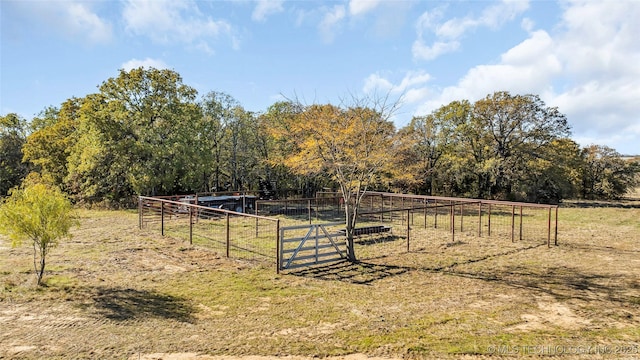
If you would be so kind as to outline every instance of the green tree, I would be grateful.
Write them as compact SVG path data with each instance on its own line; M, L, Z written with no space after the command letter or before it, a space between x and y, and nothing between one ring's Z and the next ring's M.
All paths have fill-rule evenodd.
M295 172L302 175L311 175L321 173L329 174L339 186L344 200L348 259L356 262L356 255L354 250L353 233L357 221L359 204L364 194L369 187L378 182L382 172L394 158L391 152L395 130L393 124L389 119L397 105L370 99L355 99L352 105L344 108L331 105L298 106L304 110L292 121L285 124L286 133L294 148L291 155L283 161Z
M212 91L206 94L200 102L200 106L202 113L202 118L199 129L199 134L202 141L200 144L203 158L202 165L203 167L202 172L205 183L204 185L205 191L220 191L224 189L224 183L231 181L229 167L229 149L230 147L228 138L232 132L228 129L235 120L236 110L240 105L233 97L225 93Z
M40 183L26 180L22 187L13 189L10 196L0 206L0 232L7 234L12 241L12 246L19 246L23 240L29 240L33 247L33 263L38 285L41 285L46 263L46 258L52 248L56 246L61 238L70 237L70 228L78 223L72 213L72 208L70 202L58 188Z
M553 141L545 149L545 153L541 156L530 158L525 166L527 175L518 181L518 188L514 190L522 194L520 198L529 202L540 203L557 203L566 198L573 198L577 196L582 174L582 163L580 146L571 139L566 138Z
M484 130L491 157L488 162L484 163L484 170L492 174L492 181L487 184L481 184L481 191L502 198L512 198L514 187L519 180L527 175L526 162L530 159L540 157L545 154L544 148L548 146L555 140L568 137L570 133L565 114L561 114L556 107L547 107L537 95L512 95L507 92L496 92L476 102L473 107L472 119ZM489 189L484 187L490 185Z
M398 156L393 168L394 177L396 182L403 183L406 188L417 193L423 193L431 195L447 180L441 179L443 170L442 163L443 156L451 152L450 147L454 140L454 130L458 123L465 123L469 107L465 107L466 103L454 102L446 106L443 106L429 115L414 117L409 124L398 132Z
M228 147L230 182L233 190L246 190L250 188L252 182L257 179L258 175L255 171L257 164L256 134L258 133L257 123L253 113L245 111L242 107L235 107L233 121L229 124L228 131Z
M123 131L124 123L117 120L123 115L118 111L116 103L108 103L102 94L91 94L86 97L79 112L79 121L77 127L77 141L70 150L68 158L68 174L65 180L68 189L76 197L75 202L100 202L110 206L116 206L124 202L126 203L134 192L129 176L136 152L134 138Z
M85 99L73 98L64 102L60 109L49 107L32 120L31 125L33 132L29 135L23 148L24 161L31 163L36 171L47 177L53 179L54 184L66 190L65 180L68 174L68 158L73 147L77 141L76 130L79 119L79 111Z
M192 164L198 161L197 147L191 146L197 138L196 125L202 116L195 102L196 90L182 83L181 77L175 71L139 68L128 71L121 70L118 77L109 79L100 86L100 93L88 96L80 112L81 122L78 126L78 141L72 150L70 157L68 181L82 199L101 199L112 196L114 201L128 201L132 194L163 195L193 190L200 178L199 166Z
M640 172L640 166L636 161L625 162L620 155L620 154L610 147L598 145L591 145L582 150L583 167L582 176L582 197L586 199L618 199L623 196L631 189L638 184L636 175Z
M12 113L0 117L0 198L6 195L11 188L19 184L26 175L28 170L27 165L22 162L22 148L25 142L26 132L26 122L16 114Z

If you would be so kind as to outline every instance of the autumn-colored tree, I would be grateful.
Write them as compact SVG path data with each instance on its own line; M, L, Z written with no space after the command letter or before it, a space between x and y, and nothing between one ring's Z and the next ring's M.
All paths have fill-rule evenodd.
M321 173L328 173L339 186L344 200L345 220L348 258L352 261L357 261L354 250L353 231L356 226L360 202L368 187L377 182L382 171L394 157L392 153L395 129L389 118L398 103L390 105L384 101L375 101L368 99L361 99L346 107L340 107L332 105L323 105L299 106L303 109L298 116L285 124L288 139L294 146L292 154L283 161L297 174L310 175Z

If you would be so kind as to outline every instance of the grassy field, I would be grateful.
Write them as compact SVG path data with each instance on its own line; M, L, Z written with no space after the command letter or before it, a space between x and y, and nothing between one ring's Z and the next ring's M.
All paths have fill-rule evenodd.
M273 264L228 259L213 249L138 228L136 212L79 210L81 226L73 231L73 237L51 252L45 277L46 287L35 288L30 247L11 248L7 240L0 238L0 358L33 359L80 358L103 359L225 359L254 356L323 357L361 356L392 358L479 358L491 356L526 357L554 355L566 358L640 358L640 198L618 203L572 203L560 209L559 246L548 247L540 243L464 239L451 243L435 240L416 251L357 264L341 263L276 275Z

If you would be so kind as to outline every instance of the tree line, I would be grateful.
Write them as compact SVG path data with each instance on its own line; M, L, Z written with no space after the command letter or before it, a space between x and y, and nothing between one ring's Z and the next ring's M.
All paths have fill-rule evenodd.
M346 189L355 181L369 189L425 194L554 203L567 198L618 199L638 183L640 161L624 159L613 149L598 144L582 148L572 139L566 117L555 108L549 107L536 95L515 95L499 91L473 103L466 100L454 101L424 116L416 116L403 128L396 130L391 119L398 104L370 98L352 98L337 105L303 104L296 99L276 102L262 113L249 112L229 94L213 91L200 96L195 89L183 83L179 74L171 70L137 68L129 71L120 70L119 75L103 82L96 93L66 100L58 107L49 107L28 122L15 114L0 116L0 196L4 196L32 172L67 194L76 203L99 203L111 206L127 206L135 195L167 195L184 193L257 190L260 183L274 184L278 189L291 189L308 196L323 188Z

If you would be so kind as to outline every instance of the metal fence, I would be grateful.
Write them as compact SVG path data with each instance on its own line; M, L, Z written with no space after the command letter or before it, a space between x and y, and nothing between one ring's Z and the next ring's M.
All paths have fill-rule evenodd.
M164 236L170 236L183 239L190 244L206 247L223 256L246 260L269 261L274 261L277 255L276 247L280 220L261 216L196 205L192 203L192 197L188 196L167 198L158 198L139 196L139 228L147 228L158 231Z
M357 237L355 243L357 257L362 260L368 260L409 253L416 253L428 251L437 247L459 244L473 244L485 250L491 247L504 249L509 248L558 244L558 207L554 205L533 204L525 203L412 195L370 192L364 195L359 208L358 226L369 227L378 224L392 228L390 232L367 234ZM333 197L336 193L319 193L318 197Z
M345 215L342 205L342 197L334 194L331 196L327 196L311 198L301 198L277 200L260 200L256 201L256 210L254 214L269 217L279 217L285 226L292 226L304 223L323 223L344 221Z
M549 205L399 194L368 192L364 196L359 208L358 227L376 230L370 232L364 231L355 238L355 252L360 260L379 259L395 255L405 257L427 252L437 248L463 244L476 246L480 252L490 249L501 251L507 248L558 244L558 206ZM269 262L279 268L278 262L281 249L280 228L308 224L344 223L344 203L337 193L323 192L312 198L277 200L259 200L255 202L254 214L243 213L195 205L192 196L178 196L167 198L139 197L140 228L156 229L162 234L184 239L188 243L210 248L222 255L233 258ZM378 229L382 224L384 231Z

